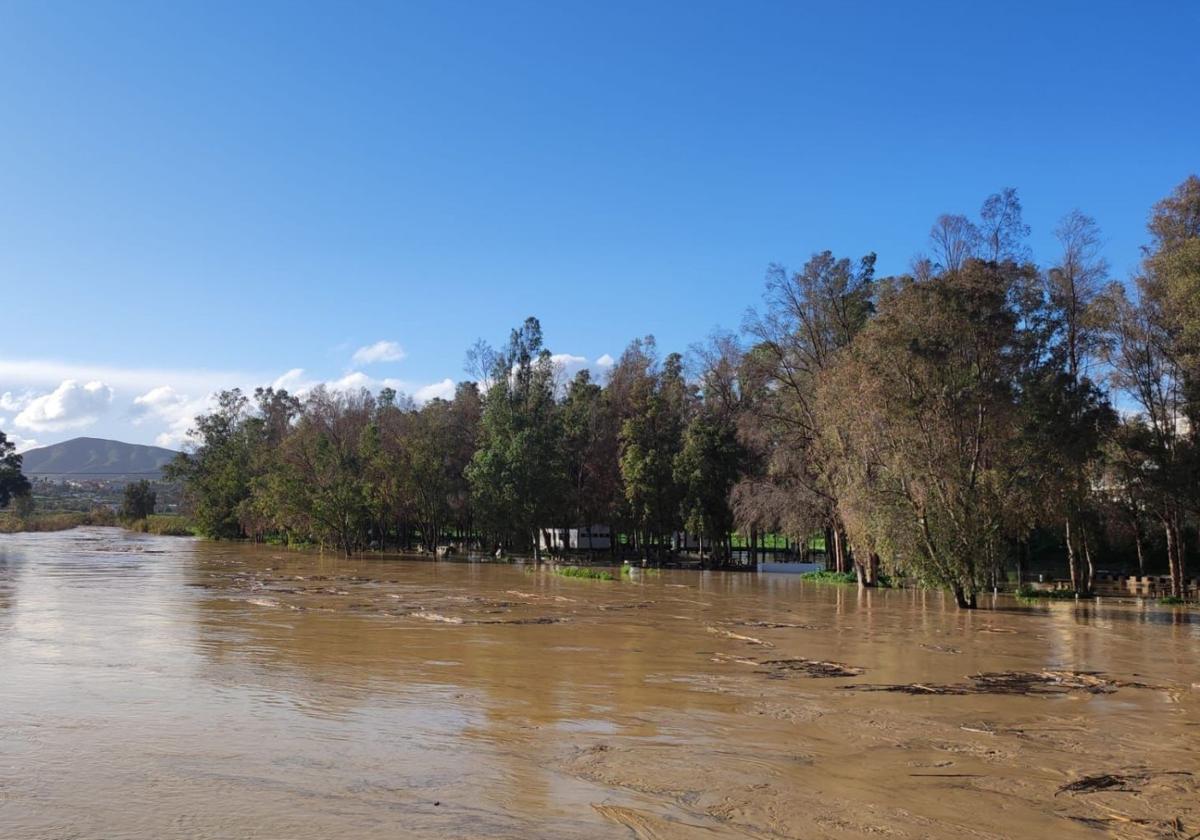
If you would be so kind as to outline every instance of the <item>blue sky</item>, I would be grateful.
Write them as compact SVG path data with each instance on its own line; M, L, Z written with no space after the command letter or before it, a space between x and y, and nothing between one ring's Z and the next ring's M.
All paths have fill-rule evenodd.
M760 297L764 268L774 260L794 267L822 248L853 256L875 250L883 273L904 271L939 212L975 212L984 196L1010 184L1020 191L1038 258L1051 258L1053 223L1075 206L1098 218L1115 276L1125 278L1136 265L1149 206L1200 165L1199 5L1192 3L618 3L6 3L0 5L0 312L0 427L28 446L86 434L174 444L212 389L226 385L388 382L427 397L463 377L463 352L479 336L497 343L529 313L541 317L550 348L596 367L635 336L653 333L664 349L683 349L717 327L735 328ZM369 361L356 350L389 341Z

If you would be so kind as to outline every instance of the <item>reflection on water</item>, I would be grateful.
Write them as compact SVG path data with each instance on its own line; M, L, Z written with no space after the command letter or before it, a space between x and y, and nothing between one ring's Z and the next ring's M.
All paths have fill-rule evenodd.
M981 836L1092 835L1098 827L1138 837L1200 832L1200 627L1194 613L1147 606L1056 603L1026 607L1002 596L975 613L961 613L939 593L818 586L790 576L671 572L618 582L567 579L520 567L378 559L354 560L82 528L71 533L0 536L0 836L18 838L648 837ZM861 690L853 686L956 686L973 673L1093 671L1120 688L1100 691L1064 689L1040 696L911 694ZM1068 782L1101 773L1122 775L1122 787L1093 793L1059 792ZM857 677L811 677L831 662Z

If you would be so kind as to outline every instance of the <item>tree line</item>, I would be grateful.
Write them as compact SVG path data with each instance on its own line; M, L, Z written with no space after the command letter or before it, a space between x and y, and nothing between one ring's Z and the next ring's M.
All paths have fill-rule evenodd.
M761 308L748 314L740 333L716 334L684 354L661 354L653 337L636 339L599 382L585 369L566 382L531 317L498 349L481 342L467 354L470 375L452 397L419 405L394 390L346 392L318 388L301 397L274 388L220 393L214 410L196 419L193 447L169 468L182 482L198 527L208 536L313 542L345 551L462 542L537 552L540 529L607 523L648 559L663 559L677 530L701 535L701 553L712 565L729 561L735 531L757 546L764 534L825 535L833 565L870 587L884 571L952 591L960 607L973 607L979 592L1049 556L1061 556L1076 592L1090 593L1099 563L1128 555L1142 573L1165 566L1175 595L1182 595L1200 506L1200 180L1193 175L1152 209L1141 267L1129 285L1114 281L1101 254L1103 237L1094 220L1074 210L1055 228L1059 252L1044 266L1031 259L1018 194L1010 188L987 198L976 218L945 214L933 224L928 251L903 276L877 277L873 253L856 260L819 252L797 271L770 267Z

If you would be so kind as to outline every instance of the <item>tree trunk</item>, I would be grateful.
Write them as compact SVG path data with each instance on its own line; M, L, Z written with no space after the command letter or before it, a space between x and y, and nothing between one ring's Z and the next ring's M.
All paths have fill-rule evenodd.
M840 528L833 528L833 538L835 569L839 574L846 573L845 562L844 548L842 540L842 534Z
M1145 567L1144 550L1142 529L1139 521L1135 514L1134 521L1134 529L1136 553L1138 562L1139 576L1145 576Z
M1178 519L1178 511L1171 511L1166 526L1171 596L1183 598L1183 577L1184 547Z
M977 605L976 602L976 596L973 591L969 593L959 584L955 584L953 588L953 592L957 606L961 609L975 609Z
M1086 570L1085 593L1092 593L1094 585L1095 575L1095 571L1093 559L1090 549L1090 544L1087 535L1086 530L1081 530L1081 539L1086 565Z
M1072 588L1076 593L1080 593L1079 571L1071 525L1071 520L1069 516L1065 521L1065 537L1068 559L1070 577Z

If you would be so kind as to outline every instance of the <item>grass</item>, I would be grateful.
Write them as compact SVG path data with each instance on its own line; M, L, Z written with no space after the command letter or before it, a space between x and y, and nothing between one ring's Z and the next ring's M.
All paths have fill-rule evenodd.
M805 572L800 575L802 579L814 582L836 584L857 584L857 575L853 572L844 572L840 573L835 571L821 570Z
M1188 603L1185 599L1178 596L1165 596L1158 599L1157 604L1165 606L1178 606L1185 605Z
M1074 590L1064 589L1055 589L1051 590L1043 589L1036 589L1026 586L1022 586L1015 591L1015 596L1022 599L1031 600L1076 600L1077 594Z
M181 515L159 514L153 514L145 518L128 523L125 527L131 531L167 536L196 536L195 526L189 518Z
M61 531L87 525L116 525L116 515L106 508L98 508L89 512L71 511L67 512L37 513L22 518L10 513L0 515L0 533L43 532Z
M824 570L819 570L802 573L799 578L818 583L841 585L858 585L858 579L855 571L840 572ZM890 578L883 574L878 574L876 584L877 588L890 588L892 584Z
M559 566L554 568L554 574L565 577L584 579L604 580L611 581L616 579L612 572L604 569L598 569L589 567L571 566Z

